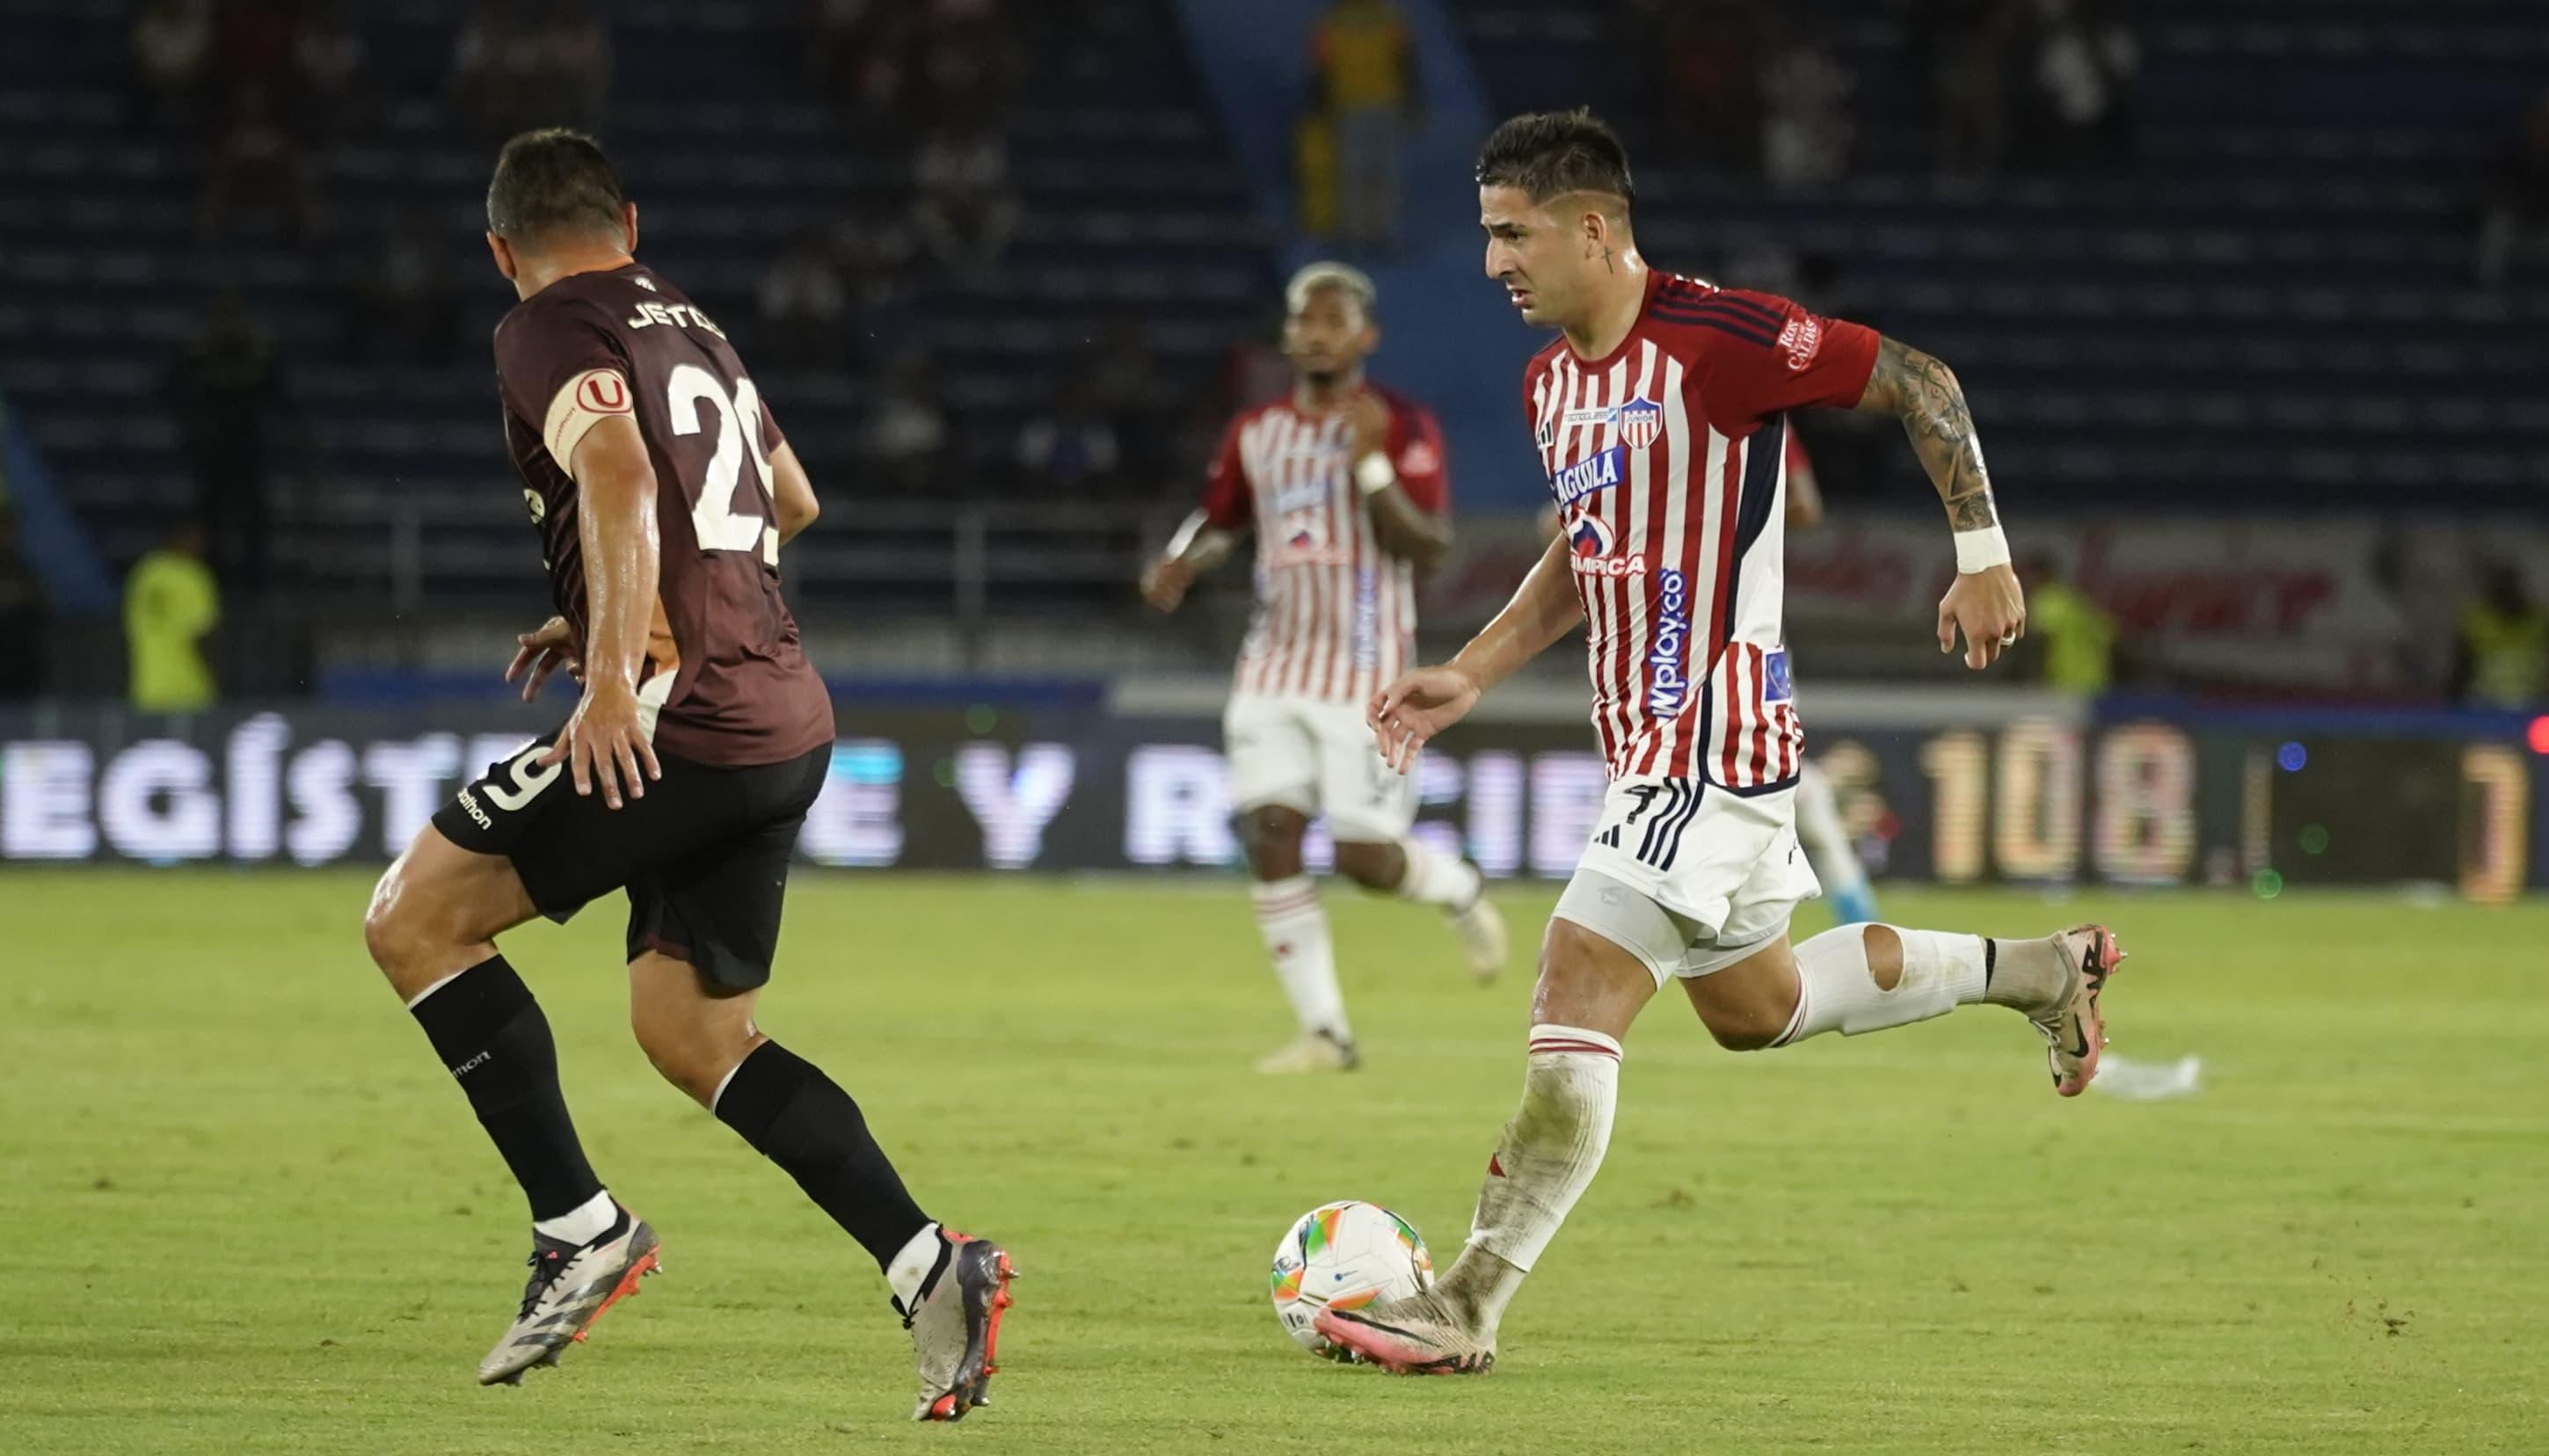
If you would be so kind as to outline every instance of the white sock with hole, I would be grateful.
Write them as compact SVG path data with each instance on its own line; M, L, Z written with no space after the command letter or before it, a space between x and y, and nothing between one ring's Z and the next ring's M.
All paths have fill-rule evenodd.
M617 1218L617 1207L606 1189L598 1193L579 1207L555 1217L534 1221L535 1233L554 1239L579 1245L590 1243L609 1231Z
M1774 1045L1786 1045L1832 1029L1852 1035L1902 1025L1943 1015L1957 1006L1983 1001L1988 984L1986 939L1975 935L1872 925L1847 925L1818 933L1793 949L1800 980L1800 1000L1786 1031ZM1865 937L1887 929L1901 939L1903 971L1892 989L1879 988L1870 965Z
M1504 1306L1593 1179L1605 1155L1616 1106L1621 1050L1618 1041L1599 1031L1546 1023L1531 1027L1523 1100L1499 1139L1478 1199L1466 1247L1441 1286L1447 1298L1470 1310L1481 1330L1492 1330Z
M1465 860L1443 852L1412 836L1398 841L1405 863L1405 872L1395 892L1403 900L1455 910L1466 909L1476 898L1483 884L1478 869Z
M933 1221L927 1223L908 1240L887 1265L885 1275L899 1309L908 1311L936 1264L941 1250L940 1225Z
M1251 887L1258 923L1274 968L1304 1032L1327 1031L1342 1043L1352 1038L1336 974L1329 926L1312 881L1304 875L1279 881L1256 883Z

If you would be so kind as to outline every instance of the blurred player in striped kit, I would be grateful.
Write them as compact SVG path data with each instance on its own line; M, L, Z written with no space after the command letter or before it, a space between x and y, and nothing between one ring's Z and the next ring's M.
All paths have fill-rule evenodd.
M1364 722L1363 703L1414 663L1414 573L1439 561L1451 545L1448 461L1435 418L1417 403L1367 381L1363 362L1379 343L1371 280L1342 263L1312 263L1288 282L1283 346L1295 373L1289 394L1244 410L1229 424L1208 474L1203 502L1142 578L1142 593L1157 611L1175 612L1195 580L1230 557L1243 531L1256 532L1256 608L1237 666L1224 724L1232 795L1253 875L1252 893L1267 951L1299 1022L1297 1038L1259 1063L1273 1074L1353 1069L1360 1059L1337 980L1333 942L1302 849L1310 820L1324 814L1335 842L1335 869L1364 888L1442 909L1475 978L1493 980L1506 960L1507 936L1474 865L1412 837L1415 785L1382 760Z

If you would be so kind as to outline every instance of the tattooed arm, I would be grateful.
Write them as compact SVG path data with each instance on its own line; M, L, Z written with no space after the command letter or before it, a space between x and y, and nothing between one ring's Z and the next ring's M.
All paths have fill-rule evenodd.
M1888 337L1880 341L1877 359L1856 410L1898 416L1957 534L1992 533L2000 524L1982 452L1961 386L1952 371L1941 361ZM2025 633L2025 600L2015 573L2005 560L1972 572L1961 572L1938 606L1937 632L1941 652L1952 652L1960 630L1965 640L1965 663L1976 670L1986 666Z
M1878 358L1856 410L1897 416L1903 423L1909 439L1946 509L1953 531L1987 530L1998 523L1984 459L1961 386L1953 372L1942 361L1888 337L1880 340Z

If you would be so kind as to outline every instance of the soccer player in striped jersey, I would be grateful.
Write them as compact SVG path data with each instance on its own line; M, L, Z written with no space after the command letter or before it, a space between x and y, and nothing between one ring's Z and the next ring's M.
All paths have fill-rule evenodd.
M1337 980L1330 928L1304 862L1303 841L1310 819L1324 813L1335 843L1335 869L1365 888L1443 910L1476 979L1493 980L1507 956L1507 935L1474 865L1413 837L1414 786L1376 752L1362 705L1413 663L1414 573L1439 561L1451 544L1448 462L1436 421L1420 404L1367 382L1363 362L1379 343L1369 277L1341 263L1312 263L1288 282L1283 346L1296 375L1289 395L1243 411L1230 423L1211 467L1202 504L1144 575L1141 590L1156 610L1175 612L1194 580L1232 555L1241 532L1256 531L1256 604L1223 721L1232 796L1254 879L1252 893L1266 949L1299 1022L1296 1038L1259 1063L1273 1074L1353 1069L1360 1060Z
M1718 1042L1738 1051L1785 1046L1826 1031L1870 1033L1986 1001L2017 1010L2043 1038L2056 1092L2076 1097L2095 1075L2103 1031L2099 996L2122 953L2103 925L2012 940L1881 924L1841 926L1789 945L1790 911L1818 888L1799 855L1792 816L1801 742L1780 630L1786 411L1816 406L1896 415L1945 506L1960 568L1936 615L1938 643L1981 670L2023 631L2024 608L1961 389L1944 363L1857 325L1816 317L1779 297L1731 291L1650 269L1636 248L1628 159L1610 130L1582 111L1514 118L1487 140L1477 167L1487 267L1527 321L1561 334L1527 369L1522 399L1566 527L1501 613L1447 664L1412 671L1373 697L1369 716L1381 748L1400 767L1521 663L1585 625L1595 730L1612 775L1608 799L1543 944L1522 1103L1492 1152L1465 1248L1434 1290L1415 1298L1318 1316L1321 1333L1395 1371L1477 1374L1493 1366L1500 1313L1601 1164L1613 1120L1622 1039L1647 1003L1675 979Z
M1828 777L1811 760L1800 764L1796 788L1796 833L1838 924L1873 922L1879 917L1868 875L1841 818L1838 797ZM1825 510L1812 460L1796 432L1787 432L1785 524L1789 530L1810 530L1821 524ZM1538 519L1540 534L1544 539L1560 535L1564 530L1563 515L1555 504L1544 508Z

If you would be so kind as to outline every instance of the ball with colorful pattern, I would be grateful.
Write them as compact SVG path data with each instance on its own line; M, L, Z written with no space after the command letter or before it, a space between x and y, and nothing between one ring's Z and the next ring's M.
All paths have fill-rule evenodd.
M1316 1332L1313 1321L1321 1309L1349 1310L1415 1295L1433 1286L1431 1254L1414 1225L1382 1207L1355 1200L1322 1205L1297 1219L1277 1246L1269 1276L1273 1306L1286 1332L1302 1348L1323 1357L1352 1362L1353 1353L1334 1346Z

